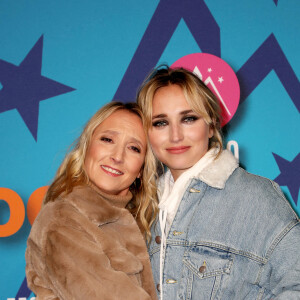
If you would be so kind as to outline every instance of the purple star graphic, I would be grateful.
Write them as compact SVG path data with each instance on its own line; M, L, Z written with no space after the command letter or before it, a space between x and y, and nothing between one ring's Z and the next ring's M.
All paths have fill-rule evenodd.
M300 184L300 152L291 162L285 159L274 153L272 153L281 172L279 176L278 176L273 180L276 182L280 185L283 186L287 186L289 190L293 200L297 206L297 204Z
M43 42L43 37L42 35L18 67L0 59L0 81L2 85L2 89L0 89L0 113L13 109L17 109L25 123L36 141L37 139L39 102L46 99L69 92L74 90L74 89L50 79L41 75Z

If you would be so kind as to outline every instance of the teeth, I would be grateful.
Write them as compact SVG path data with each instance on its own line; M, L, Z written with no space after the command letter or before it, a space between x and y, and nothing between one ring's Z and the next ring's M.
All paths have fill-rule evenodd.
M102 166L102 168L114 174L121 175L122 173L123 172L119 172L111 168L104 166Z

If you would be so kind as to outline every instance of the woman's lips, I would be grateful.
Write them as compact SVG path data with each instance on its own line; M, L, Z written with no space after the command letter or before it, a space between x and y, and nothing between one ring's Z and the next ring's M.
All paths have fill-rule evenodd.
M179 146L177 147L172 147L166 148L167 151L172 154L181 154L189 150L190 148L190 146Z
M119 171L121 170L115 169L105 165L101 165L102 170L109 175L115 177L123 175L123 172Z

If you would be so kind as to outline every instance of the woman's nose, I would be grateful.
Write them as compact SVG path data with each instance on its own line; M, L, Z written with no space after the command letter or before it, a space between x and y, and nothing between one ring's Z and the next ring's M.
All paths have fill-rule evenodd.
M111 155L111 159L116 163L122 163L124 160L125 149L122 147L116 146L114 150Z
M183 134L181 126L177 124L176 124L172 126L170 126L170 131L169 136L170 134L170 141L173 142L180 142L183 138L184 135Z

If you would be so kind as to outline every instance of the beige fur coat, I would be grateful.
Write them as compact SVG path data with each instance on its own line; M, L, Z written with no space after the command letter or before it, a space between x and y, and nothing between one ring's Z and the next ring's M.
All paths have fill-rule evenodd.
M28 239L26 253L26 275L29 288L37 295L37 300L90 300L107 299L112 300L116 299L144 300L157 299L148 255L144 239L133 217L125 207L131 198L131 194L124 197L105 194L93 187L86 186L84 187L77 187L68 195L45 205L40 212L33 225Z

